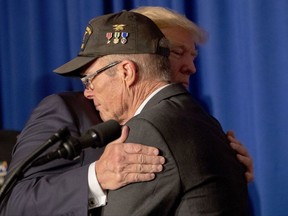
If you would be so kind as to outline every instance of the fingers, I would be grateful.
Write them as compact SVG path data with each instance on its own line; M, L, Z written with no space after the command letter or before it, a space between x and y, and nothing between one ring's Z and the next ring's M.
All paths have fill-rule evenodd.
M136 173L128 173L125 177L124 179L121 179L123 183L124 184L121 186L125 186L131 183L144 182L150 181L154 179L156 175L153 173L142 173L144 174Z
M97 160L96 165L96 175L100 185L101 185L102 189L107 190L115 190L132 183L139 182L143 182L150 181L154 179L156 175L154 174L163 170L163 166L161 165L148 165L132 164L124 166L125 165L112 165L103 169L103 167L101 168ZM101 171L98 170L103 170Z
M246 172L245 175L245 177L248 183L251 183L254 179L253 171L252 173L250 172Z
M237 157L240 162L246 166L247 170L251 170L251 171L253 170L253 166L250 166L253 164L251 158L238 154L237 153Z
M247 182L251 182L254 180L254 176L253 161L246 148L242 145L238 143L230 143L230 145L238 154L237 153L237 158L246 168L245 177L247 181Z
M230 135L230 137L235 138L236 138L234 131L230 130L228 130L226 134L228 138Z
M124 145L124 149L126 153L135 153L149 155L159 155L159 150L157 148L149 146L133 143L127 143Z
M232 149L233 149L239 154L246 157L250 158L250 156L247 149L240 143L232 142L231 141L230 145Z
M248 182L252 182L254 179L254 173L253 162L251 157L244 156L239 154L237 154L237 157L240 162L245 165L246 168L245 177L247 181Z
M131 183L145 181L150 181L155 178L155 174L163 170L163 165L165 162L165 158L159 155L159 150L156 148L139 144L131 143L126 144L122 143L113 143L107 145L104 152L98 161L96 161L95 170L98 181L102 188L105 189L114 190L124 186Z
M137 174L141 174L156 173L160 172L163 170L163 166L161 165L154 165L148 164L150 165L144 164L128 164L125 166L116 166L114 172L117 173Z
M254 175L253 162L252 158L247 150L244 145L242 145L240 141L236 139L235 133L231 130L227 132L227 138L229 139L231 148L235 150L238 154L237 153L237 158L246 168L245 177L247 181L248 182L252 182L254 179Z
M150 165L164 164L165 162L165 158L161 156L154 155L142 153L137 153L131 154L132 153L121 156L123 157L117 158L119 163L124 162L128 164L152 164Z
M236 139L235 133L233 131L229 130L229 132L228 130L226 134L228 139L231 143L236 143L237 144L242 145L240 141Z

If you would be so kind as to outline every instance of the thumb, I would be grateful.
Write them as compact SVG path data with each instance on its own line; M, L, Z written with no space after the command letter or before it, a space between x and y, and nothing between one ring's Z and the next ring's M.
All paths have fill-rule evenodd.
M121 135L120 137L112 142L111 143L111 144L116 143L121 143L125 142L126 138L127 139L129 132L129 127L125 125L122 127Z

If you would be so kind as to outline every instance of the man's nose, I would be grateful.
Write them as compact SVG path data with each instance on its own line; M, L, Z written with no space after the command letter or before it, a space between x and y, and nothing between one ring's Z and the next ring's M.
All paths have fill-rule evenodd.
M84 91L84 96L88 99L92 99L93 97L92 90L91 92L90 88L86 88Z
M183 65L183 67L181 69L181 73L189 75L191 75L195 73L196 73L196 68L194 62L192 61L193 62Z

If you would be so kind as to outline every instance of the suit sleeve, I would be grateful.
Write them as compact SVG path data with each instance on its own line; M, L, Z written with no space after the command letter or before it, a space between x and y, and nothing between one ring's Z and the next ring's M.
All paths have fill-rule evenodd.
M108 202L106 206L102 208L102 216L127 215L131 215L135 216L142 215L159 215L163 216L167 215L171 215L171 209L175 208L175 205L180 193L180 181L178 171L178 169L162 135L151 123L143 119L134 119L128 123L129 129L129 136L126 142L134 142L157 147L162 151L164 157L166 158L165 171L158 174L154 180L149 182L131 184L117 190L108 192Z
M31 216L36 215L86 215L88 204L88 165L81 165L81 158L73 161L68 161L63 159L59 159L38 167L31 168L25 173L23 178L19 181L13 189L6 203L5 208L1 215L27 215ZM21 161L25 158L38 147L44 143L53 134L63 127L68 126L72 136L80 136L80 130L76 125L75 120L66 104L59 95L53 95L44 99L33 112L25 127L21 133L14 149L13 156L9 170L13 170L17 165ZM57 143L56 145L47 150L49 151L58 147Z

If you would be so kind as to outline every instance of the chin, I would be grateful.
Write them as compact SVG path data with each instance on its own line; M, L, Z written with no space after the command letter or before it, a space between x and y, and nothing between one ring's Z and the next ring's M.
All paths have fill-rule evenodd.
M106 115L100 112L99 113L99 114L102 120L102 121L106 122L104 121L110 120L105 116Z
M189 84L187 83L181 83L188 91L189 89Z

